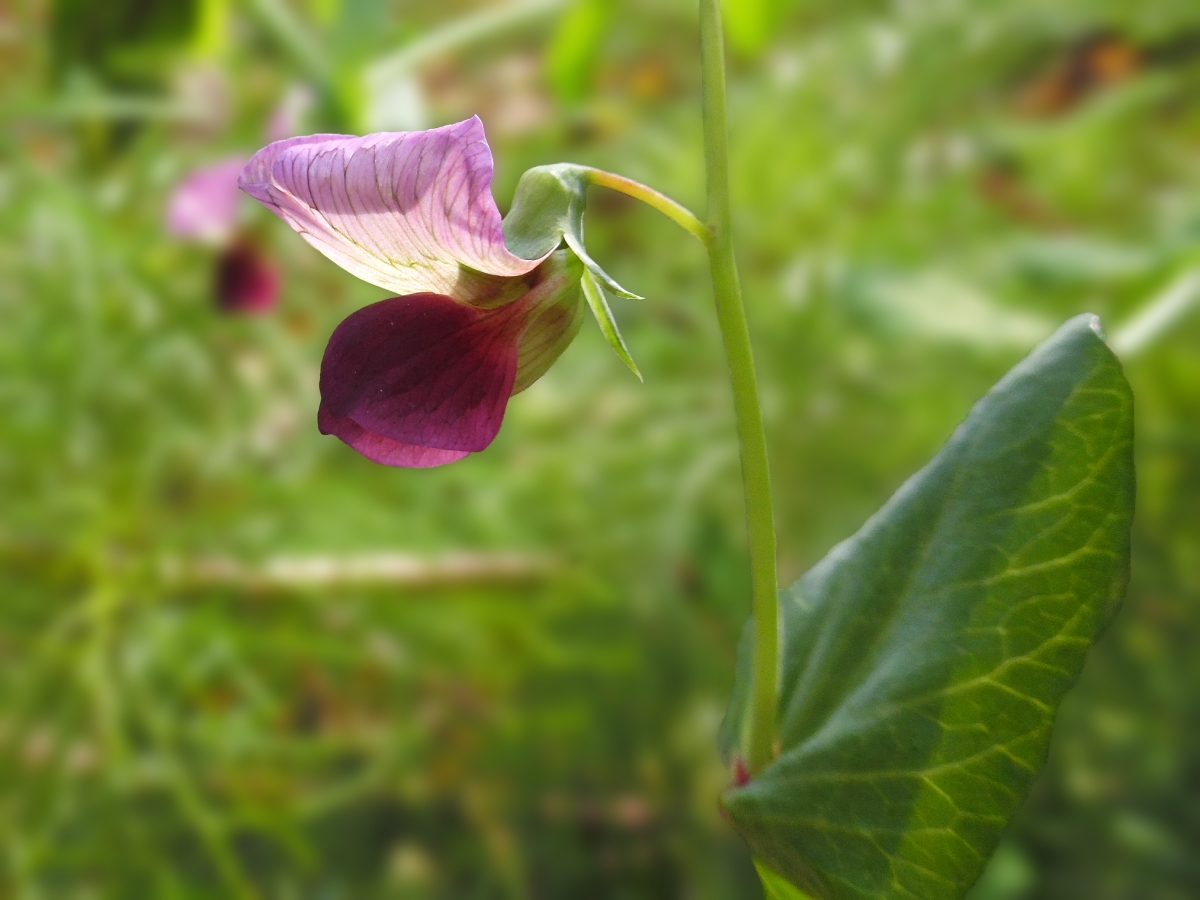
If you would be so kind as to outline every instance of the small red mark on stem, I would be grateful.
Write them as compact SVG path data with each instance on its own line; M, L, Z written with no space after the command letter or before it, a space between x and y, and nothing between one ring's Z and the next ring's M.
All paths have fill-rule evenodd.
M734 763L733 782L735 787L742 787L749 783L750 777L744 758L739 755L734 757Z

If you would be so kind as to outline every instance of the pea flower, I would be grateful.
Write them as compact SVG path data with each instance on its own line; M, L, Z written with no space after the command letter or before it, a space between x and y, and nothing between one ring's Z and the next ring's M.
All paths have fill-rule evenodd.
M321 363L318 426L373 461L392 466L427 467L449 463L486 448L498 433L509 398L537 380L565 349L580 328L585 293L591 306L604 302L595 279L630 297L593 263L582 248L582 206L562 191L520 190L509 220L503 221L491 193L493 162L480 119L419 132L379 133L365 136L315 135L274 142L253 156L239 179L241 188L284 220L318 251L352 274L397 295L351 313L333 332Z
M218 310L233 313L253 313L264 312L274 307L280 294L280 275L274 264L253 239L238 229L238 177L246 163L245 157L232 157L192 171L181 180L172 193L167 210L167 230L177 238L214 247L217 252L213 278L213 289Z

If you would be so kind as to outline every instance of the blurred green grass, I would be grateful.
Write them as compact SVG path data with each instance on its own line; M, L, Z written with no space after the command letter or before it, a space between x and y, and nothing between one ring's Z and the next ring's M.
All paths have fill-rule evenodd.
M758 891L743 850L714 810L724 778L712 750L747 600L737 456L721 352L699 250L670 224L618 197L594 193L587 223L594 256L647 300L613 302L646 384L637 384L590 325L548 376L512 402L500 437L487 452L441 470L397 471L371 465L315 430L316 371L327 334L350 311L382 295L337 269L247 200L245 219L284 269L284 302L266 318L231 318L214 312L211 251L170 240L162 225L169 190L191 168L261 146L266 122L287 92L303 84L318 98L304 130L423 127L481 114L497 159L496 197L504 209L524 168L565 159L635 176L699 210L702 196L694 11L684 0L498 4L259 0L107 5L31 0L0 15L0 661L0 895L21 898L743 897ZM738 5L730 23L733 150L739 248L771 442L783 578L792 579L852 530L937 449L978 395L1058 321L1090 309L1113 330L1197 261L1200 204L1200 10L1191 1L759 2ZM1128 360L1138 405L1139 505L1131 595L1064 710L1049 766L975 898L1188 898L1200 891L1194 848L1200 836L1200 517L1200 314ZM363 558L395 564L364 580Z

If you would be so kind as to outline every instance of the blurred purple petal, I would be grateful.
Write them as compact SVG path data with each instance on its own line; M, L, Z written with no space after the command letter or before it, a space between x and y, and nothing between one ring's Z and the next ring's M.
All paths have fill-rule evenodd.
M180 182L170 198L167 217L167 228L174 236L185 239L222 243L228 241L236 224L238 197L238 178L246 163L245 158L233 157L213 165L193 171Z
M269 258L252 243L244 241L233 245L222 252L217 261L215 292L217 304L222 311L234 313L257 313L267 311L274 307L279 297L280 283L279 272Z
M425 293L381 301L354 312L332 334L321 365L320 388L324 421L349 420L370 434L399 443L450 451L478 451L487 447L497 434L516 377L519 343L531 305L523 298L492 310L482 310L441 295Z
M362 137L316 135L277 142L256 153L238 180L242 189L283 218L314 247L355 276L399 294L434 292L472 303L495 292L495 281L477 273L508 278L525 275L541 261L519 259L505 247L500 215L490 191L493 163L480 120L474 117L459 123L422 132L379 133Z

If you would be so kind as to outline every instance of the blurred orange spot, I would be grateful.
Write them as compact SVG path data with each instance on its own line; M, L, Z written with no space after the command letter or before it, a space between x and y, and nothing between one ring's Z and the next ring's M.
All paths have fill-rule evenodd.
M1048 116L1066 113L1098 91L1129 79L1142 68L1142 56L1137 47L1118 35L1107 34L1088 37L1071 47L1045 71L1022 89L1018 94L1016 105L1019 110L1029 115Z
M670 80L667 70L660 60L646 60L635 66L629 76L629 88L631 93L636 99L646 101L659 99L667 95L670 91Z

